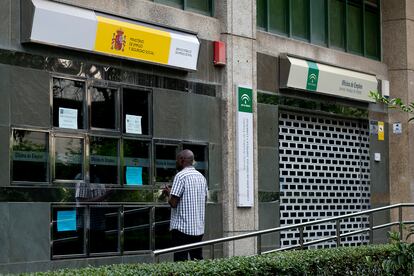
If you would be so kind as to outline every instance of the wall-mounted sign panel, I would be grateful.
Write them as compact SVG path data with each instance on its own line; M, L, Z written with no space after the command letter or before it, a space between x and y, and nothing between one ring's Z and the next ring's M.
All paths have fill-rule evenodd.
M237 160L237 180L238 185L237 200L237 207L252 207L254 204L254 188L253 165L253 94L251 88L237 87L238 108L237 117Z
M295 88L309 91L352 99L367 102L374 102L374 100L369 97L369 91L378 91L378 81L375 76L340 68L291 57L288 57L281 62L281 88Z
M22 16L22 34L23 42L33 42L103 54L133 60L137 60L191 70L196 70L200 43L196 35L181 32L108 15L64 4L43 0L24 0Z

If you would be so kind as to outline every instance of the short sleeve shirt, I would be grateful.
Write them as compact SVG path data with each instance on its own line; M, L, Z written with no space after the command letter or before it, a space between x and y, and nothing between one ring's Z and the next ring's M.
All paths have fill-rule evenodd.
M205 208L207 192L208 192L207 183L205 177L193 167L186 167L175 176L172 187L171 194L180 198L179 202L176 208L171 208L171 217L170 230L175 229L185 234L196 236L204 234Z

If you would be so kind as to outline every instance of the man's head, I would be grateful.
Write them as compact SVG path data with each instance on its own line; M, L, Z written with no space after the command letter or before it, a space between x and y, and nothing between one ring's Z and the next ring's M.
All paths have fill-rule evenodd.
M176 168L181 171L182 169L186 167L193 166L194 162L194 155L192 151L187 149L186 149L178 153L176 160Z

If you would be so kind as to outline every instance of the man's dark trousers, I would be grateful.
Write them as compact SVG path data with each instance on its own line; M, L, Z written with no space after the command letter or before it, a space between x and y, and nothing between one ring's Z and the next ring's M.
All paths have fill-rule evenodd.
M196 236L190 235L185 234L175 229L174 228L171 232L172 236L172 241L174 246L178 246L193 243L199 242L203 239L203 235ZM190 255L190 259L193 260L201 260L203 259L202 254L202 247L194 249L185 251L183 251L174 253L174 262L180 261L184 261L188 260L188 254Z

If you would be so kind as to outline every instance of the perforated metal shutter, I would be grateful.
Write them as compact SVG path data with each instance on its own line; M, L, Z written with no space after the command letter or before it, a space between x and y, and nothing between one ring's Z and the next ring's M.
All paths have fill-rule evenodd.
M286 112L281 112L279 116L279 156L281 197L280 218L281 226L290 225L328 217L336 216L358 211L369 209L370 205L370 172L369 149L369 132L368 123L355 120L348 120ZM304 242L335 235L334 222L321 225L307 227L304 231ZM341 233L345 233L367 225L368 217L359 217L341 221ZM281 247L299 244L299 230L281 232ZM367 243L368 239L367 233L343 238L341 243L345 245L358 245ZM332 241L317 245L317 247L331 247L336 241Z

